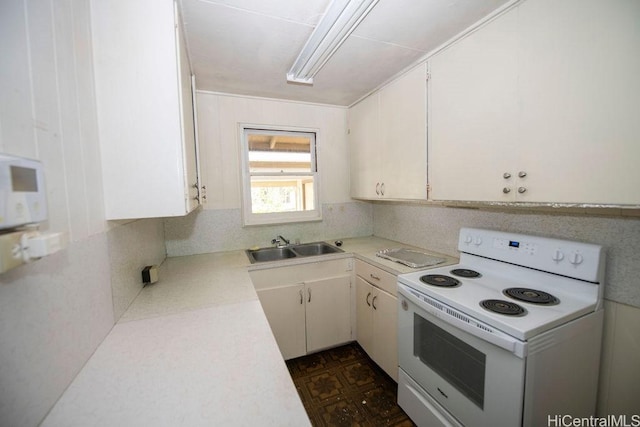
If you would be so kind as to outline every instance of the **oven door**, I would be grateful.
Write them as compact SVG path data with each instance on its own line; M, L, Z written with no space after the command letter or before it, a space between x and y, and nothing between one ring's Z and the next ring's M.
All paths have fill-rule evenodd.
M511 427L521 425L525 374L525 359L515 353L522 353L523 343L498 331L488 332L474 326L470 327L464 315L439 304L427 303L428 297L400 283L398 287L398 347L400 368L411 378L439 405L429 405L425 410L432 412L438 407L447 411L446 417L453 417L465 426L500 426ZM479 329L477 334L473 329Z

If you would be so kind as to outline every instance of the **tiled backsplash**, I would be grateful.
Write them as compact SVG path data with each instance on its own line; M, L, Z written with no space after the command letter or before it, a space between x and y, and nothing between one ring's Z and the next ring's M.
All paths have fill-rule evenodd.
M270 246L272 239L279 234L292 241L299 240L304 242L373 235L372 204L361 202L323 204L323 220L314 222L263 226L242 227L241 213L240 209L199 210L185 217L165 219L165 237L168 256L179 256L213 252Z

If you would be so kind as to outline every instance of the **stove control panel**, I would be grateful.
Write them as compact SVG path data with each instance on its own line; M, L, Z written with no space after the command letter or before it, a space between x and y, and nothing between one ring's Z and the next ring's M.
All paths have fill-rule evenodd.
M537 244L525 241L520 241L512 240L501 238L493 238L493 248L499 249L519 252L523 252L530 255L534 255L537 251Z
M462 252L532 268L593 282L599 282L602 278L602 268L604 257L604 251L601 246L592 244L558 239L489 230L468 228L462 228L460 232L458 249Z

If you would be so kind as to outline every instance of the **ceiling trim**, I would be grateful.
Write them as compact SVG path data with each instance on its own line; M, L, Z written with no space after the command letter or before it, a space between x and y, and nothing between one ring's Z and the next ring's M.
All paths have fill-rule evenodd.
M222 96L260 100L275 101L291 103L307 105L316 106L329 107L334 108L347 109L351 107L337 104L315 103L317 102L304 101L281 98L264 97L241 94L232 93L228 92L221 92L215 91L201 90L196 88L196 93L208 94L211 95Z

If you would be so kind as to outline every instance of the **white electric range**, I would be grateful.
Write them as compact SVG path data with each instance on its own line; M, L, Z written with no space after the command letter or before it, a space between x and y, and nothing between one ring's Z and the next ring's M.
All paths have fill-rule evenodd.
M418 425L442 426L526 426L547 425L547 416L568 414L578 416L594 415L596 397L603 313L604 250L599 245L489 230L462 228L459 236L460 264L399 275L398 280L399 306L399 403Z

